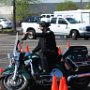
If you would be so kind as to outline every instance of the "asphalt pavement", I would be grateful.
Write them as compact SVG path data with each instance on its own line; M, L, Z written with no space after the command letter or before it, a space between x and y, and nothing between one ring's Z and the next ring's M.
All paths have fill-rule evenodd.
M9 59L7 57L7 53L12 53L13 51L15 41L15 37L17 36L14 35L4 34L0 34L0 67L2 68L6 68L9 64ZM68 48L68 44L71 45L83 45L87 47L88 49L88 53L90 56L90 40L85 40L82 38L81 40L81 38L77 40L73 40L64 38L56 37L57 46L59 46L61 48L62 52L62 53ZM32 51L33 48L37 45L38 41L38 39L33 39L35 40L29 40L25 41L23 45L23 49L25 49L26 43L28 43L30 51ZM42 87L41 89L41 86L38 90L50 90L50 88L46 89ZM84 89L86 90L90 90L90 87L86 88L88 89ZM19 35L19 38L21 38L21 35ZM37 90L36 89L33 88L33 90ZM72 90L70 87L69 90Z

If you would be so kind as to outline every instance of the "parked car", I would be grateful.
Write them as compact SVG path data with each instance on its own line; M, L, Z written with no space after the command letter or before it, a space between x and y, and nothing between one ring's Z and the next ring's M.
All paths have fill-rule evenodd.
M6 28L12 28L13 26L13 24L11 20L1 17L0 18L0 30Z

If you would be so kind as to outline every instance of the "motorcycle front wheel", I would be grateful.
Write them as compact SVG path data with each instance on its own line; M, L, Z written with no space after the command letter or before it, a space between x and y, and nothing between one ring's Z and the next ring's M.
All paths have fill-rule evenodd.
M3 77L2 83L6 90L22 90L26 89L28 85L28 81L24 75L19 75L16 80L14 80L12 79L13 75L10 75L8 76L4 78Z

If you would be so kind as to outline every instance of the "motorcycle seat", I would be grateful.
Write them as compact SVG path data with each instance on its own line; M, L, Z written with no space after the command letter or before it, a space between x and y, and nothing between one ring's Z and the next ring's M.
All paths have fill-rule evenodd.
M72 61L76 62L80 61L78 62L85 60L88 56L88 51L86 47L87 46L70 46L70 48L64 53L63 57L67 58L68 56Z
M84 46L70 46L70 47L67 52L66 51L64 58L65 56L64 60L70 68L74 68L77 69L78 67L78 71L84 71L82 72L90 70L90 61L88 59L88 51L86 47Z

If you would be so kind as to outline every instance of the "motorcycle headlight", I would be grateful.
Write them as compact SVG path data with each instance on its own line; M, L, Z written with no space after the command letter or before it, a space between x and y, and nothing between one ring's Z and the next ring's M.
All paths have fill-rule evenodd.
M11 64L15 64L15 61L13 57L10 61Z

